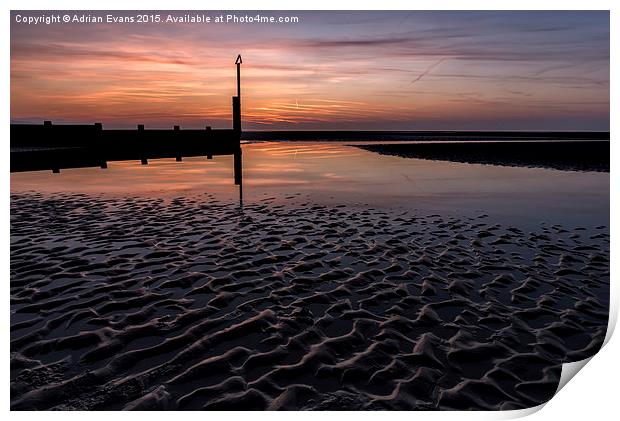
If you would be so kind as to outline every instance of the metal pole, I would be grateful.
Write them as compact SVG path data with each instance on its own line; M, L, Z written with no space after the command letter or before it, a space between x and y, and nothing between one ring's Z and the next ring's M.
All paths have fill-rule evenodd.
M240 54L239 54L235 62L237 69L237 95L240 99L241 96L240 81L240 66L242 63L242 59Z
M237 96L233 98L233 128L235 132L239 135L241 134L241 99L240 76L240 66L242 63L241 55L239 54L235 62L237 69Z

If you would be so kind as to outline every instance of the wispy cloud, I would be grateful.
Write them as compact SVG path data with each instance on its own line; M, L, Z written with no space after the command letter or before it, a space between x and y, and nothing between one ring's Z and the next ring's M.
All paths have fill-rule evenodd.
M432 64L409 83L413 84L420 81L424 76L428 75L431 71L442 63L445 59L443 58Z
M243 76L243 102L244 124L247 129L262 127L289 129L354 128L457 128L477 122L487 128L505 128L507 124L524 124L527 109L537 108L530 125L553 124L549 129L576 128L608 128L609 111L609 13L603 12L410 12L405 16L400 12L294 12L301 17L301 24L268 26L236 25L93 25L39 26L11 25L11 119L17 122L34 116L69 121L102 121L108 125L146 124L160 126L178 124L196 126L230 126L230 98L235 92L233 59L239 51L244 55ZM564 114L566 126L559 126Z

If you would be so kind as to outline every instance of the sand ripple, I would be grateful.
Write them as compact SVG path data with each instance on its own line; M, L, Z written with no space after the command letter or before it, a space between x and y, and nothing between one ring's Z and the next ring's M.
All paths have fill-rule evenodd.
M11 197L11 403L13 409L507 409L534 406L550 398L558 383L561 363L589 357L601 347L607 325L609 286L609 235L606 227L591 231L544 225L535 233L491 223L485 215L475 218L428 216L349 207L249 205L243 211L207 196L192 199L96 198L90 196L21 194Z

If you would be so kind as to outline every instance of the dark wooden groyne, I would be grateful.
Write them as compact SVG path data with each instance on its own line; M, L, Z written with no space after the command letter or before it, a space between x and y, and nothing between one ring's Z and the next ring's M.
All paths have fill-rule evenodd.
M209 125L202 129L182 129L176 125L171 130L145 129L144 125L137 125L136 129L126 130L105 129L101 123L89 125L56 125L47 120L42 124L11 124L10 140L11 144L10 166L11 172L48 170L55 172L68 168L97 167L106 168L109 161L135 160L147 165L149 159L176 158L179 162L184 157L230 155L234 155L235 184L241 185L241 154L240 141L241 133L240 70L241 58L239 55L236 62L237 72L237 96L232 97L232 129L212 129Z
M135 130L104 130L101 124L87 125L54 125L46 121L43 125L11 125L11 171L59 170L65 168L92 167L96 166L105 168L108 161L137 160L147 165L149 159L174 158L180 161L182 157L224 155L234 154L240 151L240 132L233 130L181 130L178 126L171 130L147 130L141 125Z

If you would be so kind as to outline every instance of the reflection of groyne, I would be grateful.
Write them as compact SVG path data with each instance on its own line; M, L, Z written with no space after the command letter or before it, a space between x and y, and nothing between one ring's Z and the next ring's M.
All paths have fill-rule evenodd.
M144 125L139 125L133 130L104 130L101 123L90 125L55 125L48 121L41 125L11 124L11 172L21 171L50 170L57 172L64 168L95 167L107 168L107 161L138 160L147 165L149 159L168 158L176 158L179 162L184 157L198 156L231 155L235 156L235 184L241 184L241 150L240 146L241 126L240 87L240 69L241 59L239 55L236 62L237 70L237 96L233 97L232 106L233 112L232 121L233 129L213 129L209 126L201 130L182 130L177 125L171 130L145 130Z
M610 141L497 141L495 142L449 142L402 144L359 145L360 148L386 155L394 155L403 157L480 164L511 166L536 167L578 171L595 171L608 172L610 167Z

